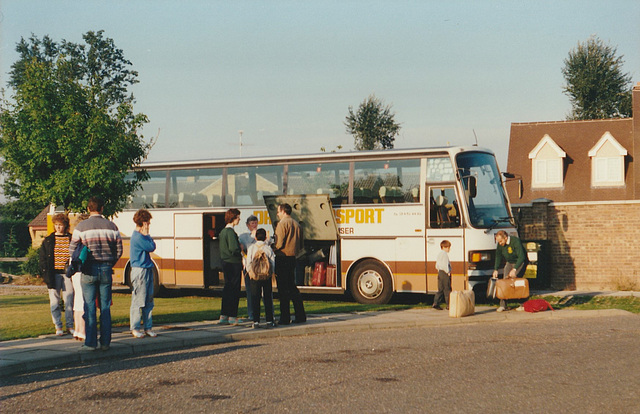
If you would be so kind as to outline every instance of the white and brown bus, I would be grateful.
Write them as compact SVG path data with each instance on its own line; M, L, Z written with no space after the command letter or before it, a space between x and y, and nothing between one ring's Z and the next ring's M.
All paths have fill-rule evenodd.
M364 303L387 303L394 292L432 293L438 290L435 263L443 239L452 242L450 253L453 290L477 287L485 283L492 272L495 248L494 233L501 228L515 234L514 222L502 179L493 152L477 147L432 148L297 155L191 161L147 163L143 165L150 177L130 201L128 207L113 219L123 234L125 253L114 269L114 283L127 283L129 271L128 254L129 239L134 227L132 216L138 208L148 208L153 216L151 233L158 247L153 254L157 288L216 288L224 284L216 236L224 226L224 212L231 207L241 210L241 224L235 229L239 234L247 230L244 223L249 214L257 216L262 227L272 235L276 204L287 201L293 208L293 215L303 226L306 255L300 257L301 269L296 278L302 292L350 292L357 301ZM314 260L324 260L338 274L335 286L306 286L304 267L313 265Z

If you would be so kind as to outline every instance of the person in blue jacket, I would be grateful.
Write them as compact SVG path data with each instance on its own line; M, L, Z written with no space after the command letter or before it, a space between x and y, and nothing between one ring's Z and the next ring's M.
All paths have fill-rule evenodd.
M152 311L154 307L154 286L153 263L150 256L151 252L155 251L156 245L149 233L150 221L152 217L148 210L144 209L140 209L134 215L133 220L136 225L136 229L132 233L130 242L131 286L130 328L133 336L137 338L142 338L146 335L152 337L158 336L152 329ZM143 329L140 325L144 323Z

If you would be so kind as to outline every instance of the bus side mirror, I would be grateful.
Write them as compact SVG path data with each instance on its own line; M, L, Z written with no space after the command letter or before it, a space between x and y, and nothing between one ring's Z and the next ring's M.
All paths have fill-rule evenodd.
M523 187L523 183L521 179L519 179L518 182L518 193L519 199L522 199L523 195L524 188Z
M469 198L475 198L477 194L477 180L475 176L471 176L467 177L467 190Z
M518 193L519 199L522 199L524 190L523 183L521 176L519 175L507 172L503 172L502 175L506 178L505 183L511 181L517 180L518 182Z

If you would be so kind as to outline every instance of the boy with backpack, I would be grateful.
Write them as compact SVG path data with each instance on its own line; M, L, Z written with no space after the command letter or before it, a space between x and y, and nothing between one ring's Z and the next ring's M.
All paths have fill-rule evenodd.
M266 231L260 227L255 234L256 242L250 246L247 252L245 267L250 279L250 284L253 315L253 328L259 328L260 314L260 299L263 298L267 327L275 327L272 294L272 278L275 265L275 255L273 251L266 242Z

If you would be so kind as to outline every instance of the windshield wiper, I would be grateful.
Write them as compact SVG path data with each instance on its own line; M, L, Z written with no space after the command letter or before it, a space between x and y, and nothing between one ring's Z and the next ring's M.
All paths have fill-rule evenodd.
M513 222L513 218L511 217L500 217L502 218L493 219L493 223L485 230L485 234L489 233L490 231L494 229L501 223L508 222L512 224L514 224Z

